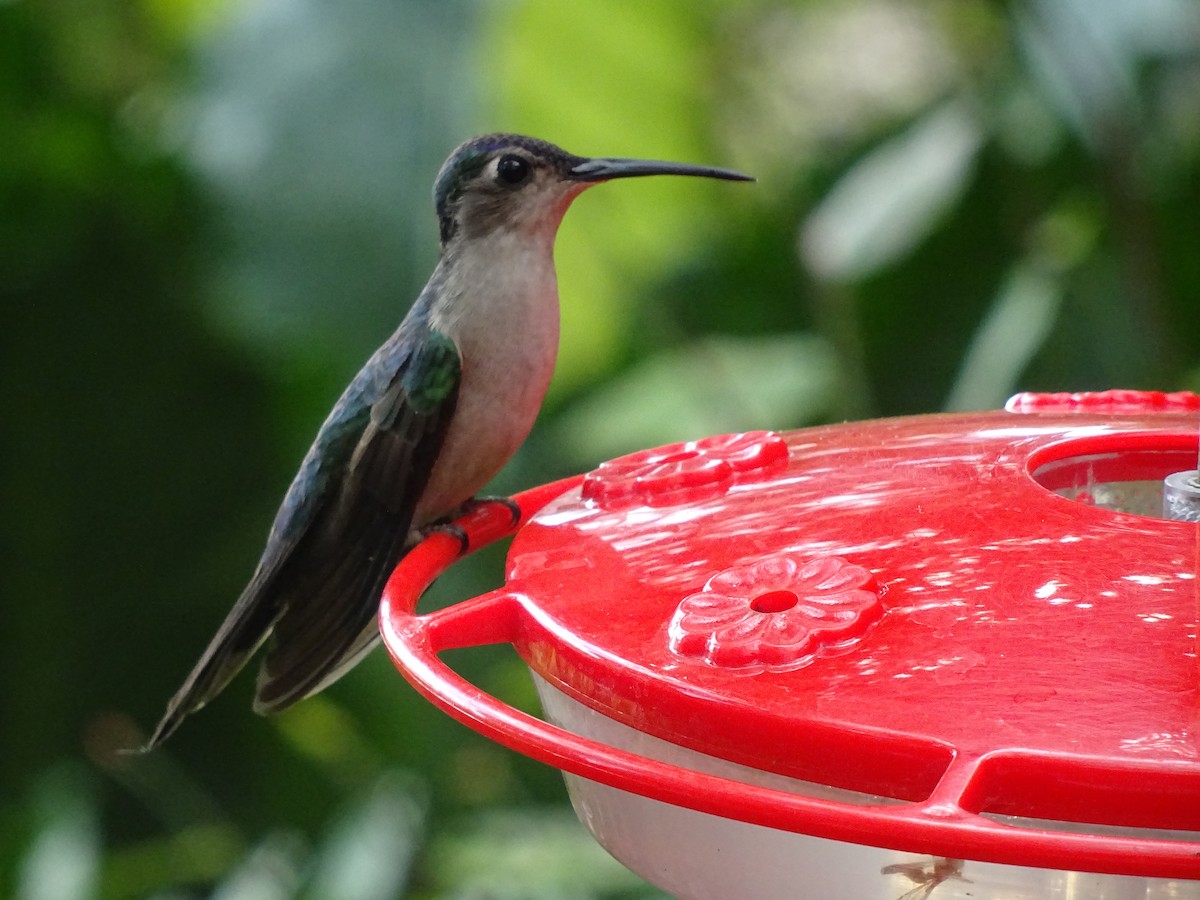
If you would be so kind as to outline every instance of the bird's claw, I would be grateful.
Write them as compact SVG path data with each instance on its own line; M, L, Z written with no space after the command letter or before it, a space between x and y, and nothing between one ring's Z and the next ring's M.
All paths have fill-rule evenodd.
M502 505L509 513L511 518L510 526L514 527L520 522L522 515L521 506L509 497L476 497L467 501L448 516L430 524L421 530L422 538L438 533L446 534L459 542L459 557L466 555L470 548L470 538L467 530L456 521L468 516L481 507L489 505Z
M458 557L466 555L470 548L470 539L465 529L450 519L445 519L433 523L420 530L423 539L439 533L444 534L458 541L459 545Z
M520 523L522 516L522 510L519 504L510 497L492 496L483 496L470 499L460 507L459 516L469 515L478 508L489 505L501 505L510 513L510 527L514 527Z

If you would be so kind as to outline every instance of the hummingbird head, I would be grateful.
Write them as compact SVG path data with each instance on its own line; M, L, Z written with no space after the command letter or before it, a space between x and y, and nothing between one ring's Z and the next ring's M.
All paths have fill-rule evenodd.
M456 148L443 165L435 181L434 197L443 247L461 238L478 238L499 229L553 234L571 201L587 188L599 182L624 177L667 174L749 181L753 178L731 170L649 160L579 157L543 140L512 134L492 134L470 140Z

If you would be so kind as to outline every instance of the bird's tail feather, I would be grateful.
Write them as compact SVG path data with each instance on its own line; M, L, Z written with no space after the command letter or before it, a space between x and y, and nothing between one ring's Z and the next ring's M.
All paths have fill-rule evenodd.
M380 511L340 543L337 552L314 555L287 604L287 613L276 622L266 657L259 674L254 709L263 714L277 712L329 685L363 656L378 640L377 614L383 586L405 549L408 535L408 519Z
M200 709L223 689L267 638L280 612L278 606L266 606L252 602L261 587L257 577L244 591L184 683L168 703L167 709L151 736L141 748L144 753L150 751L167 739L188 715Z
M406 548L410 516L394 514L378 506L367 514L315 529L298 545L281 554L268 553L260 567L181 688L168 703L167 711L142 749L147 752L162 743L189 714L200 709L225 687L268 637L271 643L258 678L255 708L260 713L277 712L332 683L371 648L378 636L376 621L379 598L387 578Z

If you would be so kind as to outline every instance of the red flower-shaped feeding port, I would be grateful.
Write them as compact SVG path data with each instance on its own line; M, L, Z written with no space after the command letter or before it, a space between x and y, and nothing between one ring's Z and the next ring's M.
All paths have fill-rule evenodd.
M1043 393L1027 392L1014 395L1005 403L1005 411L1012 413L1063 413L1115 415L1162 413L1167 414L1189 413L1200 410L1200 395L1186 391L1168 393L1152 391L1118 389L1096 392L1066 393Z
M585 478L582 488L582 497L607 509L636 505L665 506L703 500L722 495L735 483L784 466L789 455L785 440L774 432L757 431L737 434L721 435L634 453L602 464Z
M883 613L878 586L870 571L836 556L806 558L782 553L748 565L729 568L712 576L701 591L687 596L678 606L669 625L670 649L678 655L702 659L713 666L732 668L766 668L789 667L811 660L822 647L842 647L861 636Z

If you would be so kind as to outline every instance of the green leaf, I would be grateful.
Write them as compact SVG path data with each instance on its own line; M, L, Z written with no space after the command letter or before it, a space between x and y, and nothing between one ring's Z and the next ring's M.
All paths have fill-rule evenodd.
M946 403L947 411L998 409L1014 393L1018 378L1053 329L1063 298L1061 279L1046 268L1020 263L1012 271L1001 288L991 308L972 339Z
M603 388L564 411L557 421L554 436L561 449L576 465L585 466L638 449L720 433L760 429L782 429L813 421L832 405L839 375L833 350L821 339L804 333L740 338L708 338L655 355L613 380Z
M294 832L271 833L251 850L249 854L228 872L209 900L289 900L294 897L301 880L301 871L306 849L303 840Z
M930 233L964 193L973 172L974 160L985 136L973 113L962 102L951 102L929 112L902 134L877 146L840 178L804 223L800 245L803 262L816 276L829 281L852 281L862 279L904 257Z
M1148 111L1137 81L1147 61L1189 56L1195 52L1195 37L1200 21L1195 4L1189 0L1145 0L1136 4L1082 0L1036 0L1014 7L1014 34L1033 80L1065 121L1095 152L1114 139L1114 124L1122 119L1132 126Z
M35 787L32 803L37 823L34 839L20 863L16 900L86 900L96 895L101 847L101 839L94 801L79 772L70 768L56 768L48 771Z
M319 852L310 888L305 896L313 900L389 900L403 895L413 858L422 841L425 825L426 805L421 793L411 779L398 772L385 770L373 786L333 827Z

